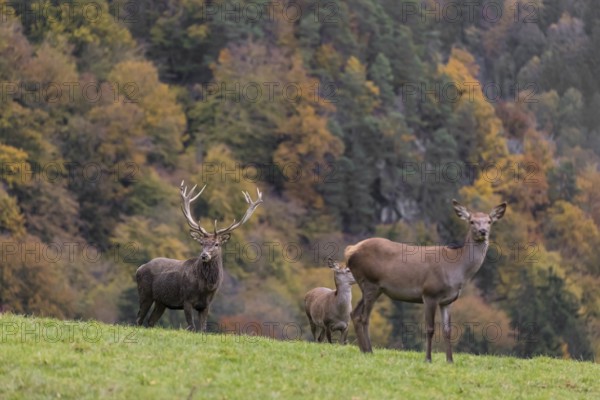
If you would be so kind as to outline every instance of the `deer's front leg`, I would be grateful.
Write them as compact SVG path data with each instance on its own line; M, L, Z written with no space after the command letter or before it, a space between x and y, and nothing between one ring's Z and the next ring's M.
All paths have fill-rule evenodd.
M435 326L434 323L436 307L437 305L435 301L428 299L424 299L425 308L426 330L427 335L426 354L426 361L431 363L432 359L431 357L432 345L432 339L434 335L434 330Z
M186 320L188 325L186 329L191 331L195 330L195 328L193 320L193 307L191 303L186 301L185 303L184 301L184 312Z
M199 327L199 331L204 332L206 332L207 328L207 322L209 310L209 307L207 307L202 310L198 310Z

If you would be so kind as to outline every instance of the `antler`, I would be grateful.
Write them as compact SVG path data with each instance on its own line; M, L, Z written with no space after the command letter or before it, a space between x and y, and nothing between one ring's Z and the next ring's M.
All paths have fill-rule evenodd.
M254 212L257 207L263 202L262 196L262 192L257 188L257 195L258 197L256 201L252 201L252 200L248 192L242 192L244 196L246 201L249 205L248 209L242 219L238 223L234 220L232 224L228 227L223 229L217 230L216 221L215 219L214 231L216 235L220 235L226 233L228 233L236 229L247 221L251 216Z
M191 202L195 201L202 193L205 189L206 185L194 196L194 191L198 185L195 185L190 191L188 195L187 190L187 186L184 186L184 181L182 181L180 187L180 193L182 200L182 211L186 219L189 226L195 231L201 233L204 237L212 236L208 232L199 225L194 219L191 214L190 207Z

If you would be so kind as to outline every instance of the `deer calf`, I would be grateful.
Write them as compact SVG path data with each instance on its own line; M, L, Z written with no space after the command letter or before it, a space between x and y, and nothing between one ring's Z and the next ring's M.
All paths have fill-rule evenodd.
M305 309L315 341L323 342L325 334L329 343L332 343L332 331L341 331L339 343L346 344L351 311L352 307L351 300L351 285L356 282L350 270L345 267L341 268L338 263L334 262L332 259L328 259L328 265L333 271L336 290L323 287L314 288L305 295Z

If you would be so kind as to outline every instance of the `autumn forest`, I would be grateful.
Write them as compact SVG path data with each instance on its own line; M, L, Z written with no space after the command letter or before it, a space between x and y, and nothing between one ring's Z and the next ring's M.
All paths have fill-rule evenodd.
M488 211L504 200L509 204L505 217L493 229L485 263L453 307L455 351L597 360L600 353L600 6L592 0L282 0L142 0L134 1L0 0L0 312L132 324L139 305L134 273L140 265L157 256L183 260L198 255L199 244L192 239L180 206L179 183L207 186L192 210L204 227L227 226L248 208L241 191L263 191L264 202L249 221L234 232L224 251L225 281L211 308L209 326L211 331L266 335L282 339L311 337L301 299L309 288L334 285L326 257L342 261L345 246L373 236L420 245L461 243L468 228L452 211L452 198L476 210ZM422 306L379 299L371 319L371 338L377 347L422 350L424 343ZM162 317L161 325L180 329L185 322L181 312L173 311Z

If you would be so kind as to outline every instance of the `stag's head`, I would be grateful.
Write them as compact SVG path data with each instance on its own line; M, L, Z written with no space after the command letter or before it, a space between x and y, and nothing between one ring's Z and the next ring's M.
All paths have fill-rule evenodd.
M202 250L199 257L204 262L208 262L212 259L221 256L221 249L224 244L228 241L231 235L228 233L220 235L212 235L205 237L197 232L193 231L190 231L190 235L197 241L201 244Z
M507 205L506 201L497 206L488 214L481 212L472 212L460 204L456 200L452 200L454 209L458 217L470 223L470 233L473 240L477 242L483 242L488 240L491 227L493 223L502 218L506 210Z
M345 285L351 285L356 283L355 279L350 270L346 266L342 267L336 262L330 258L327 259L329 269L333 269L334 275L334 279L337 287Z
M257 207L263 202L262 197L262 193L257 189L257 200L253 202L248 192L242 192L249 206L245 214L239 222L234 221L230 226L222 229L217 229L217 222L215 219L213 233L207 231L196 222L192 216L190 209L190 204L198 198L202 193L206 186L203 187L198 193L194 195L195 186L188 192L183 180L180 187L180 193L182 200L182 211L191 229L189 234L202 245L202 250L199 258L204 262L208 262L212 259L220 257L222 246L231 238L231 232L246 222L251 216Z

